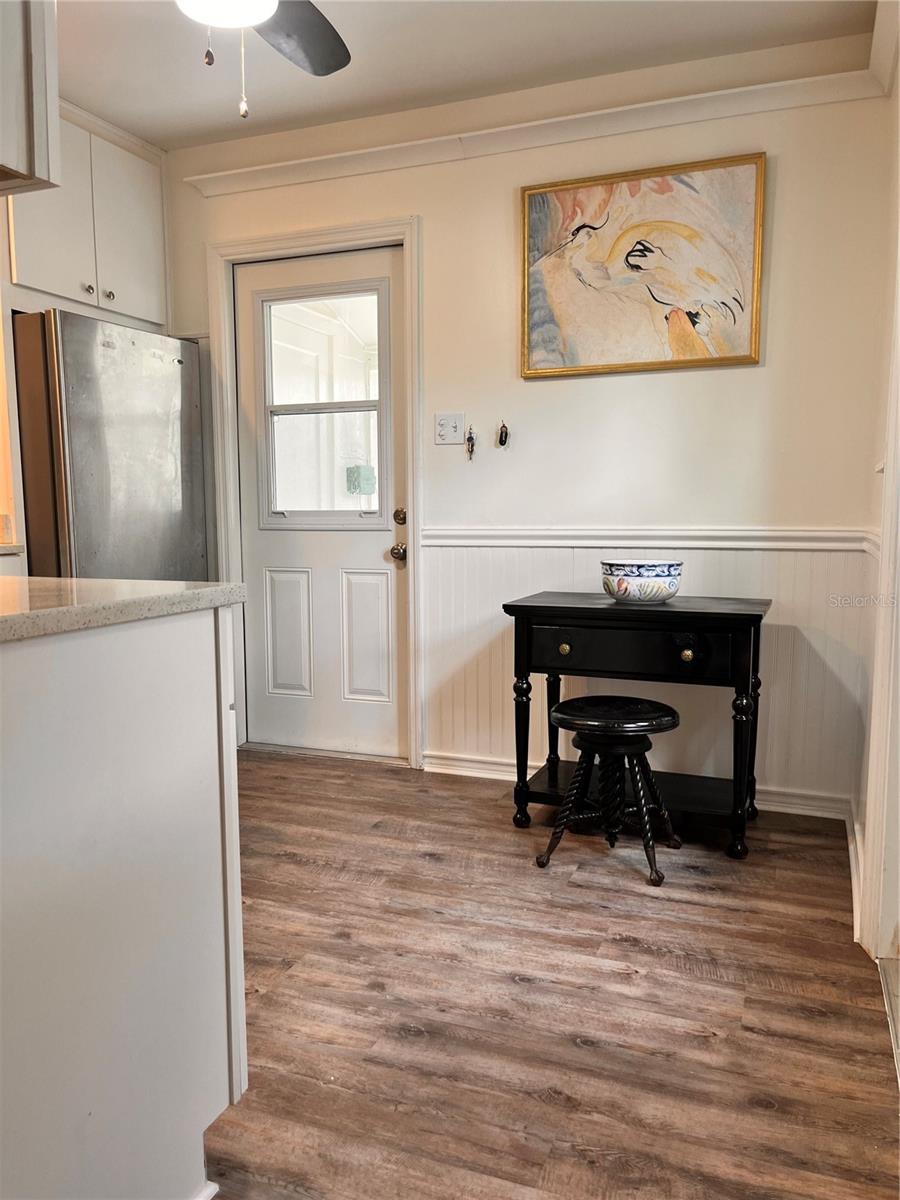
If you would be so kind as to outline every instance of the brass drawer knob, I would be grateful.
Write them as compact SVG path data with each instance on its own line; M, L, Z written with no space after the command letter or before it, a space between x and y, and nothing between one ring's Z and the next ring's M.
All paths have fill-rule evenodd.
M560 644L558 648L561 656L567 656L571 652L571 648L570 644L564 642Z
M681 660L686 663L692 662L694 658L694 651L689 648L684 648L680 654Z

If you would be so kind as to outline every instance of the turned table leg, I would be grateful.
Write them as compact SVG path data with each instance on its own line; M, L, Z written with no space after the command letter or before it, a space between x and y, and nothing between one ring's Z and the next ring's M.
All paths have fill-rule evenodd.
M513 824L520 828L527 828L531 822L528 812L529 793L528 772L528 751L531 695L532 687L528 675L516 678L514 685L516 755L516 782L514 790L514 798L516 809L513 818Z
M758 810L755 803L756 791L755 763L756 757L761 680L757 674L753 674L751 696L753 707L751 726L749 756L748 793L747 817L750 822L758 818Z
M550 720L550 715L556 704L560 702L561 680L559 675L546 675L548 736L548 754L546 762L549 785L555 788L558 784L558 768L560 760L558 751L559 739L559 728Z
M748 792L753 706L751 694L737 693L732 701L733 719L733 796L731 830L731 841L726 852L731 858L742 859L747 857L746 828L748 811Z

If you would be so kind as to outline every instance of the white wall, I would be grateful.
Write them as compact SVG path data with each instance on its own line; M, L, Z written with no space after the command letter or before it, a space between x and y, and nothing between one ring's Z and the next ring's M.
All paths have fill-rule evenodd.
M890 279L880 251L890 228L889 100L874 99L727 118L463 161L204 199L183 177L261 161L255 139L171 153L168 165L176 331L196 334L207 329L204 242L419 214L423 222L424 298L424 493L428 750L435 759L488 759L500 770L512 758L509 632L498 603L539 587L596 587L599 556L579 553L579 530L665 526L670 544L689 529L755 527L765 545L779 545L774 530L862 530L877 525L880 500L875 465L881 456ZM749 367L523 382L518 375L520 272L519 189L525 184L760 150L768 154L762 318L762 363ZM686 562L685 592L775 595L777 602L768 633L768 730L762 751L762 782L770 788L849 797L857 791L867 688L870 612L832 608L828 592L870 588L874 561L857 539L840 543L837 552L816 535L785 551L707 550ZM457 448L434 447L430 434L434 411L463 409L482 438L473 463ZM722 765L730 735L726 720L712 743L685 734L679 756L696 770ZM479 530L508 531L518 526L521 551L478 546ZM529 549L529 532L551 525L560 532L557 550ZM502 417L512 430L509 450L494 450L492 433ZM628 547L628 533L607 536L606 545ZM448 527L458 532L456 549L440 544ZM455 582L461 573L478 586L466 591Z

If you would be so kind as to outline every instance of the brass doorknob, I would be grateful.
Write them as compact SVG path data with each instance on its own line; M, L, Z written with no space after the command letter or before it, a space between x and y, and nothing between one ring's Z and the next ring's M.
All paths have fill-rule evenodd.
M560 644L558 648L561 656L567 656L571 652L571 648L570 644L564 642Z
M393 558L398 561L406 561L407 557L407 547L406 543L399 542L390 548L390 553Z
M681 660L688 664L694 660L694 651L689 648L684 648L680 654Z

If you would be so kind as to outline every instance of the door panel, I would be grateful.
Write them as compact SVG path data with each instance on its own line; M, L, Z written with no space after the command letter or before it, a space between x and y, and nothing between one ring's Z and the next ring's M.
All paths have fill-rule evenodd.
M307 569L291 570L266 568L266 630L268 661L267 691L271 694L312 696L311 572Z
M345 700L387 702L391 701L392 647L392 600L391 574L390 570L342 570L342 634L343 696Z
M235 275L243 562L248 592L245 619L248 740L255 742L400 758L408 756L407 583L406 564L394 562L389 548L403 533L392 524L392 509L406 506L406 390L402 372L403 286L401 250L381 249L238 266Z

